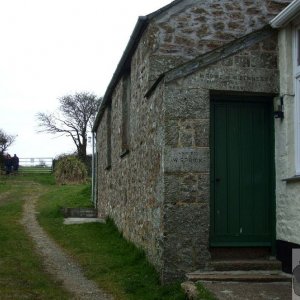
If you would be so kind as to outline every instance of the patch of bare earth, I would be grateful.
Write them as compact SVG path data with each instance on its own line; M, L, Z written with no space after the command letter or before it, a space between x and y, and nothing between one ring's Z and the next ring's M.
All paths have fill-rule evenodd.
M25 228L29 236L31 236L36 246L37 252L42 255L46 271L54 276L58 280L62 282L66 290L67 290L74 295L71 299L87 299L91 300L95 299L108 300L113 300L112 296L99 289L96 283L86 278L80 268L72 259L72 258L65 253L62 248L55 243L42 228L37 221L36 217L35 204L39 195L39 187L35 186L36 190L35 196L31 196L24 201L23 212L23 216L21 222Z
M10 196L9 198L10 192L2 192L0 195L0 206L6 204L6 202L8 202L10 198Z

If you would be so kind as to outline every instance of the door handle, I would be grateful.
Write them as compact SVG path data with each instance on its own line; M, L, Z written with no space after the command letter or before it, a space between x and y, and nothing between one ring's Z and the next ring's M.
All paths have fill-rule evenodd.
M216 183L217 182L220 182L221 180L221 178L215 178Z

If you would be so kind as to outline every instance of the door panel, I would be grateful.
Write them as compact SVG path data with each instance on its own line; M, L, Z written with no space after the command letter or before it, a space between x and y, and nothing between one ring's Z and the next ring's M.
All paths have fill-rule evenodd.
M271 245L272 225L272 158L273 160L271 123L272 117L270 103L265 101L256 102L226 101L212 101L212 108L211 140L212 148L211 154L212 166L211 177L212 181L211 232L211 245Z

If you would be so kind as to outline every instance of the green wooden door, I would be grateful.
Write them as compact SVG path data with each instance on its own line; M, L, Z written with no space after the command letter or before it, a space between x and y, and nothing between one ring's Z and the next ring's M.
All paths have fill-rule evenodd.
M265 99L257 99L260 101L246 101L213 101L211 109L211 142L212 146L211 157L212 166L211 183L212 204L211 209L211 246L271 246L273 221L273 160L272 117L271 103Z

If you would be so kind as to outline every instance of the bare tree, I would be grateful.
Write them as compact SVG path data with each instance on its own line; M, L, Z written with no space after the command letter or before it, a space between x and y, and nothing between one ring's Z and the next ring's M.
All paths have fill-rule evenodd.
M14 141L15 141L16 137L15 135L11 135L6 133L1 129L0 130L0 154L3 155L6 150L11 146Z
M101 98L97 98L97 96L91 93L86 92L83 92L72 95L67 95L59 98L60 105L57 112L53 113L44 113L40 112L36 115L39 123L38 126L43 129L38 132L46 132L52 134L60 134L70 136L77 148L77 155L81 160L85 161L86 157L87 139L87 134L89 130L91 130L93 123Z

